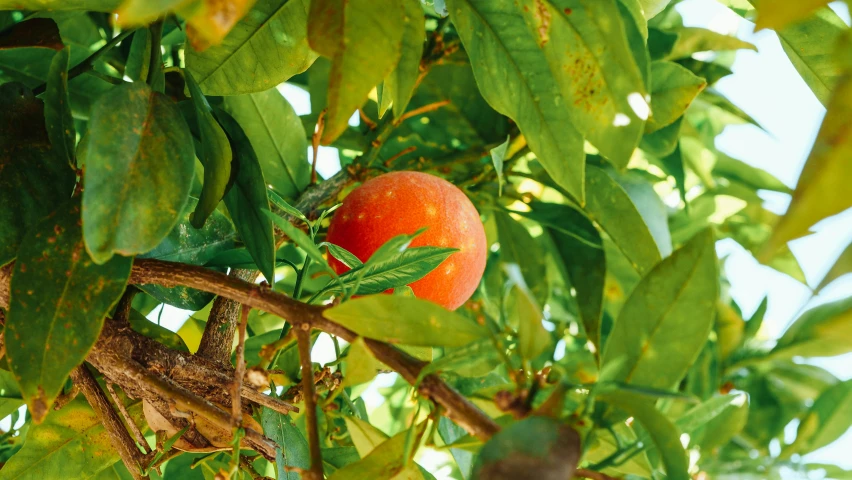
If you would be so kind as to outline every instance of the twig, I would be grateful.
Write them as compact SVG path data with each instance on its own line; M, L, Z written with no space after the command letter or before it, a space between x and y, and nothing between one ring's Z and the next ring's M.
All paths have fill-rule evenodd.
M136 29L130 29L122 32L108 41L107 43L80 63L72 68L68 72L68 80L80 75L91 69L94 64L98 59L115 46L134 32ZM39 95L46 90L46 83L33 88L33 95Z
M116 393L111 383L107 381L105 383L107 390L111 397L114 404L123 418L127 427L134 435L137 443L142 447L146 455L152 453L150 447L141 431L127 411L124 405Z
M273 480L268 477L264 476L257 472L252 463L252 460L248 457L241 455L240 458L240 466L251 476L252 480Z
M129 320L129 315L132 308L132 301L139 290L132 286L128 286L116 306L112 320L118 325L129 328L130 325Z
M254 285L202 267L149 259L136 259L129 282L136 284L157 284L169 287L185 286L217 294L294 322L307 323L312 327L337 336L349 342L354 341L357 336L354 332L326 319L322 314L325 307L301 303L277 292ZM444 407L447 417L478 438L486 440L499 431L499 426L488 416L435 375L428 375L419 383L419 392ZM423 367L427 364L388 344L367 338L365 342L377 359L401 374L409 383L415 384Z
M233 382L231 398L232 400L232 428L236 428L240 426L242 422L241 397L241 391L243 384L243 377L245 376L246 364L244 355L246 331L248 316L251 307L242 306L239 328L238 343L236 350L236 365Z
M576 470L575 475L576 478L584 478L592 480L617 480L612 477L602 473L580 468Z
M325 126L325 116L327 112L327 108L322 110L319 114L314 132L312 136L312 150L313 158L312 156L311 180L311 184L313 185L317 184L317 176L316 169L320 142Z
M417 147L412 145L406 148L394 155L384 162L385 167L390 167L393 162L402 156L411 152L416 151Z
M443 100L428 104L407 112L400 116L398 119L394 120L394 125L398 125L410 118L426 113L436 110L451 103L451 100Z
M53 406L53 410L56 411L60 410L66 405L72 401L76 398L80 391L77 384L73 384L69 392L59 395L54 402Z
M363 122L367 125L370 130L374 130L377 126L377 123L371 120L364 112L360 107L358 110L359 116L362 122Z
M140 480L148 477L142 475L142 461L143 457L137 446L96 381L96 380L83 364L71 371L71 379L80 389L113 441L113 444L131 475L136 480Z
M171 400L179 410L191 412L204 418L224 430L229 430L232 416L208 400L197 395L167 378L148 371L137 362L131 359L126 361L123 367L129 380L137 383L156 393L162 398ZM251 447L270 461L274 461L275 455L275 444L269 439L252 429L246 428L244 438Z
M222 296L214 299L197 353L198 356L208 359L217 364L224 365L230 365L231 351L238 318L240 311L240 304ZM258 270L236 269L230 272L229 276L253 283L259 274Z
M300 411L297 407L279 399L265 395L247 386L243 386L241 390L242 397L248 400L269 408L279 413L286 414L292 411L297 413Z
M311 346L310 323L294 324L297 340L301 365L302 387L302 395L304 399L308 439L311 461L309 475L303 476L308 480L322 480L323 476L322 456L320 448L317 421L314 377L311 359Z

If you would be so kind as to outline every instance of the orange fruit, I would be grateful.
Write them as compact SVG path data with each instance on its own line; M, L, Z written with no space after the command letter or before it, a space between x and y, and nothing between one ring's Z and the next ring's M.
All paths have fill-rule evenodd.
M425 246L450 247L459 249L427 275L409 285L417 297L431 301L451 310L461 306L474 292L485 270L487 249L485 232L476 208L462 191L450 182L432 175L418 172L403 171L385 174L368 181L351 192L331 220L326 241L347 249L364 263L382 245L395 236L414 233L422 227L427 227L426 231L413 240L410 247ZM330 264L339 275L348 270L346 265L329 256Z

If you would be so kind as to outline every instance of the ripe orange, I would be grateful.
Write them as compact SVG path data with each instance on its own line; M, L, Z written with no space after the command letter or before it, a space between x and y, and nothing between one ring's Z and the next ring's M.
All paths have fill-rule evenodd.
M413 233L424 226L428 229L411 243L411 247L422 246L450 247L459 249L434 270L409 286L418 298L426 299L452 310L463 304L474 292L485 270L487 249L485 233L477 210L461 190L446 180L426 173L405 171L385 174L368 181L351 192L331 219L326 240L348 250L364 262L384 243L397 235ZM349 268L331 256L330 263L337 273L343 273Z

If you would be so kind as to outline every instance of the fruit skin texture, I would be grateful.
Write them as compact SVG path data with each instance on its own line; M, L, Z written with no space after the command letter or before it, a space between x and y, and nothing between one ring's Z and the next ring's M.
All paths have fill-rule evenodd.
M461 306L474 293L485 269L487 250L485 232L477 210L464 193L450 182L435 176L419 172L402 171L385 174L368 181L349 194L330 222L327 240L348 250L363 262L367 261L371 254L387 241L397 235L413 233L425 226L426 231L412 241L410 247L423 246L450 247L459 249L434 270L410 286L417 297L431 301L451 310ZM339 275L349 269L344 264L329 256L329 263Z

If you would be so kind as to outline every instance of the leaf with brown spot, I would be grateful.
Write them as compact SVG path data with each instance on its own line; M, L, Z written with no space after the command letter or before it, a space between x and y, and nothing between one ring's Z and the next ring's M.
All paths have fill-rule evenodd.
M481 449L471 478L498 480L513 480L523 478L542 480L562 480L572 478L580 459L581 447L579 434L570 427L550 418L538 416L533 416L504 428L487 442Z
M156 247L175 225L187 201L194 174L195 158L191 134L186 122L174 102L140 82L118 86L101 97L92 110L87 135L85 186L83 197L83 229L87 250L98 264L106 262L116 253L131 255L147 252Z
M56 155L52 148L45 125L44 108L42 101L34 97L30 90L20 83L6 83L0 87L0 163L0 218L0 266L15 258L18 245L25 233L42 218L68 199L73 191L75 180L74 172L62 158Z
M22 449L13 456L0 471L0 478L8 480L66 479L73 478L103 478L98 475L110 469L116 462L120 462L119 455L113 446L113 440L81 394L74 400L58 411L52 411L44 423L31 428L26 436ZM138 401L126 402L127 411L137 424L142 426L142 403Z
M62 389L71 370L81 363L98 338L105 317L120 297L129 277L132 259L118 256L103 265L95 264L84 249L80 219L80 203L77 197L61 207L58 211L39 223L23 240L11 282L11 298L6 327L6 346L10 368L17 380L34 420L39 423L47 413L49 407Z

